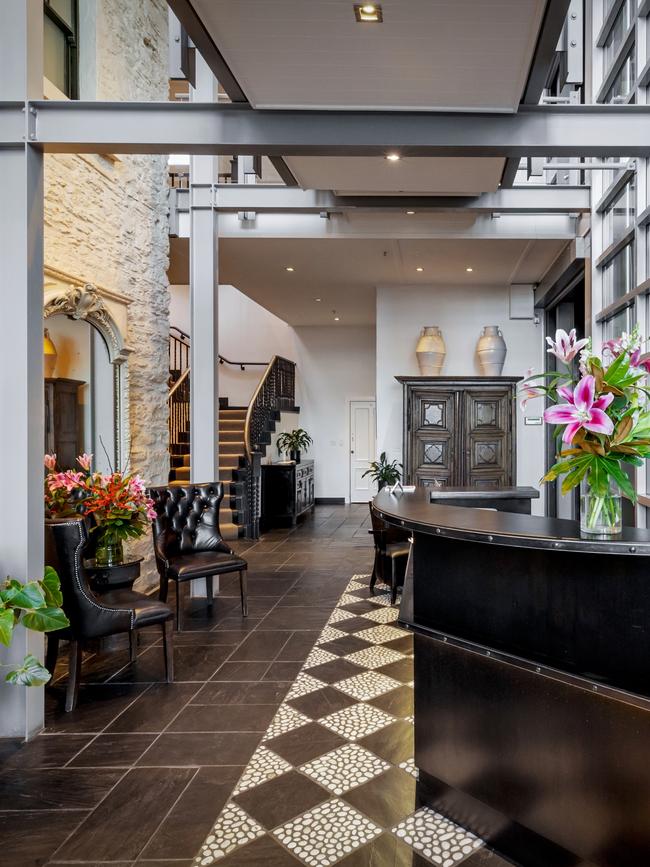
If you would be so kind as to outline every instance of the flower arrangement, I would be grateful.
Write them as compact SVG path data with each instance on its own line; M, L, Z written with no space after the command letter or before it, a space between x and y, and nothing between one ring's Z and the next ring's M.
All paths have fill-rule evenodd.
M81 470L56 471L56 455L46 455L44 461L48 471L45 478L45 503L52 515L63 516L79 513L93 517L96 525L93 529L99 536L96 560L101 563L110 563L111 559L106 560L106 548L116 547L119 558L123 540L139 538L146 532L150 523L156 516L152 500L146 495L145 484L139 475L116 471L106 474L92 471L92 455L83 454L76 459Z
M541 481L548 482L563 476L561 489L563 494L583 483L581 524L583 531L590 533L619 532L621 528L620 493L636 502L636 492L622 465L642 466L650 454L650 412L647 401L649 390L644 381L650 370L650 363L642 359L639 333L636 327L632 332L603 344L602 356L594 355L589 339L577 340L575 328L568 333L558 330L548 349L567 369L563 372L551 372L535 375L530 372L523 384L523 407L532 397L547 396L553 404L544 411L544 420L557 426L555 434L559 442L557 460ZM574 362L578 359L578 374L573 373Z

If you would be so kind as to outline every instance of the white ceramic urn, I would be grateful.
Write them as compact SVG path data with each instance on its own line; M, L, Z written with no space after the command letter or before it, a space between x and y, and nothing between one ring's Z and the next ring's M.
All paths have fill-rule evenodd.
M487 376L500 376L502 372L507 352L507 347L501 331L498 326L485 326L478 341L477 350L483 374Z
M443 336L438 326L426 326L422 328L416 349L416 353L420 370L420 374L424 376L436 376L440 375L446 355L446 348Z

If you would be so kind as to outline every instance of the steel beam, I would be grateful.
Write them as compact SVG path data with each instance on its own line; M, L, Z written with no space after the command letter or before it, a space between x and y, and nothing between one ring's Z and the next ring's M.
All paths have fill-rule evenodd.
M108 103L65 101L37 101L29 104L36 110L35 144L47 152L239 154L288 155L380 156L397 149L404 156L521 157L525 156L650 157L650 106L579 105L522 107L517 114L311 111L263 111L237 105L162 103Z
M589 187L533 186L504 189L478 196L338 196L326 190L305 190L280 186L250 185L219 185L216 192L216 206L218 211L254 211L258 213L311 213L355 211L379 211L403 212L408 209L417 212L458 212L535 214L590 212L590 191ZM177 210L187 210L189 206L189 193L185 190L177 190Z

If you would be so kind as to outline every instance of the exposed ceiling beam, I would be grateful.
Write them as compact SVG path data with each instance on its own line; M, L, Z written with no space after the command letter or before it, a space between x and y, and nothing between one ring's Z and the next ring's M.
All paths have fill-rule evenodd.
M576 233L576 219L564 214L529 215L525 214L505 214L497 218L484 214L479 214L467 219L456 218L449 214L443 216L431 214L418 217L415 221L411 218L377 214L352 217L348 214L336 214L327 219L321 219L318 215L299 213L259 213L254 220L241 221L236 213L228 212L219 216L219 238L272 239L290 239L309 238L326 242L337 238L394 240L473 239L506 240L515 239L550 240L574 240ZM179 213L175 228L175 237L187 238L189 234L190 213Z
M224 90L232 101L236 103L248 103L249 101L247 97L200 18L197 14L190 0L168 0L168 4L183 26L186 32Z
M549 0L541 26L527 81L521 101L523 105L535 105L539 103L554 57L562 30L567 16L571 0ZM514 183L519 164L519 158L511 158L506 161L501 182L501 187L511 187Z
M521 102L526 105L533 105L538 103L546 83L547 78L567 16L571 0L548 0L540 30L527 81Z
M207 154L377 156L396 150L404 157L430 156L491 157L557 156L612 157L650 157L650 105L538 106L522 108L517 114L273 111L256 111L247 106L188 103L106 103L70 101L34 101L27 106L36 121L32 141L46 152L91 153L198 153ZM2 114L16 112L11 104L6 110L0 105L0 130L4 129ZM5 144L19 145L23 142L4 139Z
M553 186L539 187L534 186L500 190L478 196L338 196L326 190L303 190L279 186L226 184L218 187L216 193L216 210L237 212L244 211L287 213L310 213L356 211L376 211L402 212L410 208L418 213L429 212L470 211L527 214L586 212L590 211L590 189L586 187ZM189 190L178 190L178 208L189 207Z

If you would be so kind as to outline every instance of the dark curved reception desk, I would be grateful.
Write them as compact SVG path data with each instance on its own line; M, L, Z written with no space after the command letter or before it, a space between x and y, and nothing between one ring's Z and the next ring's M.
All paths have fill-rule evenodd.
M650 531L626 529L618 541L581 540L578 522L431 504L426 490L394 495L382 490L373 505L383 519L413 531L412 612L400 616L415 633L415 761L420 770L420 798L481 836L497 849L526 867L645 867L650 864Z

